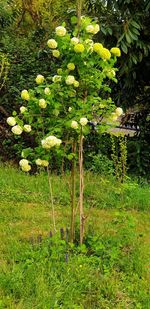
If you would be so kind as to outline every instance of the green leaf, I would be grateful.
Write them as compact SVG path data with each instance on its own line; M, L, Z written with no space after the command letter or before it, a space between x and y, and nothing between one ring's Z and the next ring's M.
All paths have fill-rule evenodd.
M132 19L131 23L134 27L140 30L141 28L141 27L138 23L133 20Z
M121 42L121 48L126 55L128 53L128 49L124 42Z
M131 39L128 33L125 33L125 36L128 43L131 44Z

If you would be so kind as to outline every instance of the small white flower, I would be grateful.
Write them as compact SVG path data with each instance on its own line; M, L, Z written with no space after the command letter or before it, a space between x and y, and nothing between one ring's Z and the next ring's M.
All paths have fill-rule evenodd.
M67 68L70 70L74 70L75 68L75 67L74 63L68 63Z
M88 119L86 118L81 118L80 121L81 126L85 126L88 122Z
M40 74L38 75L37 76L35 80L37 84L40 84L44 82L44 76Z
M123 109L119 107L117 108L116 108L115 112L117 116L121 116L123 113Z
M60 53L59 50L53 50L52 53L55 58L59 58L60 57Z
M27 108L23 106L21 106L20 109L21 114L25 113L27 110Z
M23 100L27 100L27 102L30 98L28 91L25 89L24 90L23 89L21 93L21 97Z
M74 84L75 80L74 76L70 75L69 74L65 81L67 85L71 85Z
M70 113L72 111L72 107L69 107L68 110Z
M100 31L100 27L97 23L94 27L94 32L92 33L96 34Z
M49 164L50 163L46 160L42 160L42 165L43 167L47 167Z
M110 120L115 121L113 122L117 121L118 117L118 116L114 111L111 115Z
M47 42L48 47L52 49L56 49L58 44L57 44L56 40L52 39L49 39Z
M58 26L60 27L56 27L55 32L56 30L56 35L60 36L62 36L60 37L65 36L66 32L66 28L62 26Z
M40 99L39 102L39 107L43 109L45 109L47 107L47 103L46 103L45 99Z
M23 132L22 128L18 125L16 125L12 127L11 131L16 135L21 135L22 131Z
M54 76L53 76L52 80L54 83L61 82L62 77L60 75L56 75Z
M21 159L19 162L20 167L21 166L24 166L29 164L29 161L26 159Z
M31 166L29 165L24 165L21 167L22 171L27 172L31 170Z
M75 88L78 88L79 86L79 82L75 80L73 84Z
M55 146L60 146L60 145L62 141L54 136L49 136L47 137L43 140L41 141L42 145L43 148L48 149L49 149Z
M30 131L31 133L31 125L24 125L23 127L25 132L29 133Z
M15 126L16 122L15 118L13 117L8 117L7 120L8 125L13 126Z
M89 33L94 33L94 26L93 25L89 25L86 27L86 31Z
M51 92L49 88L47 86L44 90L44 93L47 95L51 94Z
M76 129L78 129L78 125L77 121L72 121L71 124L71 128Z
M35 160L36 165L41 166L42 164L42 160L40 159L36 159L36 162Z
M74 45L75 45L79 43L79 39L76 37L74 37L71 39L71 43Z

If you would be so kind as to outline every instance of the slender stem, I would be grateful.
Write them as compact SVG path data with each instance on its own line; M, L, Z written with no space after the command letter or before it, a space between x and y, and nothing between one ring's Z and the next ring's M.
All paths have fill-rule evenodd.
M71 178L72 185L71 192L71 224L70 237L70 241L72 242L74 241L75 233L75 212L76 196L76 160L75 156L76 152L76 143L77 142L73 141L72 146L72 152L74 155L73 159L72 160Z
M54 234L56 232L56 228L55 215L54 203L53 196L52 187L51 182L50 171L48 166L47 168L48 177L49 189L49 194L51 202L52 208L52 214L53 222Z
M84 232L84 219L85 221L83 210L83 196L84 186L83 169L83 141L82 126L81 128L80 136L79 151L79 170L80 184L80 188L79 203L80 219L80 244L84 243L83 242Z
M83 0L77 0L77 16L78 20L77 24L78 32L78 38L79 36L81 22L81 14L82 10Z

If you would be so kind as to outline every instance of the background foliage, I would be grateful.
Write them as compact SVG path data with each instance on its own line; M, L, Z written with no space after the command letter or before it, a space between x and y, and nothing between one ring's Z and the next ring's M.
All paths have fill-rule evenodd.
M150 87L149 82L150 68L149 59L150 43L149 39L150 13L150 0L132 0L120 1L112 0L107 1L99 0L85 0L83 3L83 10L82 14L87 14L97 19L101 27L101 32L97 34L104 45L108 47L118 44L122 51L122 56L119 60L118 65L119 70L117 76L119 81L117 85L113 86L113 96L117 105L121 105L128 112L132 109L141 113L138 120L141 130L139 135L129 140L128 145L128 158L130 170L135 173L143 175L147 173L147 167L150 163L149 154L150 149L149 142L149 131L150 125L149 121L150 103ZM53 65L51 60L47 53L45 46L45 42L56 26L64 21L69 25L70 17L75 14L75 1L48 0L46 3L42 0L29 1L27 0L2 0L0 8L0 58L1 62L0 79L1 88L0 109L0 117L1 125L0 129L1 141L4 145L0 152L5 159L11 144L10 158L14 158L13 140L13 136L8 136L7 127L5 123L6 114L18 108L19 100L19 93L26 84L26 88L33 87L33 77L39 73L39 67L43 75L50 71ZM102 145L104 154L107 152ZM108 153L111 152L109 147ZM92 136L89 140L93 140ZM100 142L97 144L99 148Z

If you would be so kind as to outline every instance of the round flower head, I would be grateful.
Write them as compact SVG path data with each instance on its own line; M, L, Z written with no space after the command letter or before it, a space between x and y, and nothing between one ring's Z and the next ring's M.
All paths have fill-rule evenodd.
M58 26L60 27L56 27L55 32L56 30L56 35L60 36L61 37L65 36L66 32L66 28L62 26Z
M44 90L44 93L47 95L51 94L51 92L49 88L47 86Z
M118 117L122 115L123 113L123 109L119 107L117 108L116 108L115 112Z
M52 53L55 58L59 58L60 54L59 50L53 50Z
M16 135L21 135L23 131L21 127L18 125L16 125L12 127L11 131Z
M21 159L19 162L19 164L21 167L29 164L29 161L26 159Z
M79 43L74 46L74 50L76 53L80 53L84 52L84 48L85 49L83 44Z
M109 60L111 58L111 54L109 50L105 48L102 48L98 53L103 60Z
M61 75L63 71L62 68L58 68L57 70L57 74L60 75Z
M41 166L42 164L42 160L40 159L36 159L36 162L35 160L36 165Z
M69 74L65 81L67 85L71 85L74 84L75 80L74 76L70 75Z
M94 27L94 32L92 33L97 34L100 30L100 28L98 24L97 23Z
M113 112L111 115L111 120L113 121L117 121L118 117L118 115L117 114Z
M62 77L60 75L56 75L54 76L53 76L52 80L54 83L61 82Z
M95 34L94 33L94 26L93 25L89 25L86 27L86 31L89 33Z
M121 55L121 52L119 48L115 47L111 48L110 52L114 55L118 57L122 56Z
M57 138L56 142L56 146L60 146L60 145L62 142L62 140Z
M31 125L24 125L23 127L25 132L29 133L30 131L31 133Z
M7 120L8 125L13 126L17 125L16 124L16 121L14 117L8 117Z
M75 88L78 88L79 86L79 82L75 80L73 84Z
M94 51L98 53L103 49L103 45L100 43L94 43L93 48Z
M116 72L112 69L111 69L107 71L106 74L108 78L112 79L114 76L115 78Z
M38 75L37 76L35 80L38 85L43 83L44 81L44 76L40 74Z
M69 107L68 110L70 113L72 111L72 107Z
M81 118L80 121L81 126L85 126L88 122L87 118Z
M23 106L21 106L20 109L21 114L25 113L27 110L27 108Z
M29 172L31 170L31 166L28 164L29 165L24 165L21 167L22 171L27 172Z
M78 129L78 125L77 121L72 121L71 124L71 128L74 129Z
M52 49L56 49L58 44L57 44L56 40L52 39L49 39L47 42L48 47Z
M47 106L47 104L45 100L45 99L40 99L39 102L39 107L43 108L44 110Z
M74 70L75 68L75 67L74 63L68 63L67 68L70 70Z
M75 45L79 43L79 39L77 37L73 37L72 39L71 37L71 42L74 46Z
M27 102L30 98L28 91L25 89L24 90L23 89L21 93L21 97L23 100L27 100Z
M42 163L41 165L44 167L47 167L49 164L50 163L46 160L42 160L41 159Z
M49 149L55 146L60 146L60 145L62 141L54 136L49 136L47 137L43 140L41 142L43 148L48 149Z

